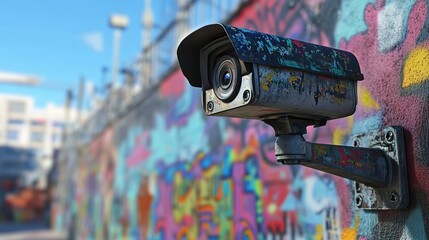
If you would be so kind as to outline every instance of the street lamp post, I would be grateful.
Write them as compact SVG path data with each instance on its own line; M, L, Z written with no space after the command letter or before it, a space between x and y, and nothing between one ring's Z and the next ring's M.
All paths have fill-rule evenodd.
M144 3L145 10L142 16L142 24L143 28L142 41L142 45L141 74L142 84L144 88L148 87L150 83L151 71L151 50L149 49L151 40L151 33L154 23L151 5L151 0L145 0Z
M114 30L113 56L112 63L112 88L115 88L117 84L118 69L118 65L120 48L121 33L128 25L128 20L127 16L115 14L113 15L112 15L110 19L109 24Z

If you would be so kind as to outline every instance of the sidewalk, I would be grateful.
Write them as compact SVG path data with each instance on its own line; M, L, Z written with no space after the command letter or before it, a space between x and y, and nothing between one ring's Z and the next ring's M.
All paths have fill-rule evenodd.
M64 240L66 239L66 235L62 233L57 232L50 230L40 230L36 231L32 231L18 232L14 233L0 234L0 240Z
M0 222L0 240L66 240L66 234L57 232L48 228L47 224L42 222L24 223L8 223Z

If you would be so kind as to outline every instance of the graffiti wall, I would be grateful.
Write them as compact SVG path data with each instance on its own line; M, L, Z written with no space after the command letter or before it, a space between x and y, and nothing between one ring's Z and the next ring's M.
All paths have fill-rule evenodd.
M78 151L72 163L76 171L63 175L70 188L61 206L54 210L58 228L72 228L79 239L323 239L424 239L429 236L429 187L429 51L429 2L425 0L395 1L370 0L360 1L332 0L299 1L289 0L256 0L245 6L231 23L233 25L352 51L359 60L365 80L359 83L358 92L359 103L355 114L350 117L330 122L323 128L308 129L307 140L324 143L348 144L351 134L388 125L402 125L406 130L406 138L410 195L410 205L406 210L366 212L355 207L352 189L348 180L304 167L278 165L274 155L274 131L262 122L218 117L206 117L201 110L199 90L191 87L178 69L163 80L158 89L138 106Z

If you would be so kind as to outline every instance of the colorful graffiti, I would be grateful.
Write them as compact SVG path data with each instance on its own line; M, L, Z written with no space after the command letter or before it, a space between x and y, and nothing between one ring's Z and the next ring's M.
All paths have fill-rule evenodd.
M230 24L324 45L333 46L353 52L358 58L365 80L359 83L358 92L359 103L354 116L330 122L323 128L308 128L307 140L323 143L348 144L350 134L387 125L402 125L406 130L406 136L411 202L407 210L402 211L369 213L355 209L349 180L299 166L283 167L274 160L274 131L262 122L211 117L207 118L200 109L200 94L198 89L190 88L178 69L165 79L156 92L86 146L81 147L77 155L69 155L69 169L75 169L62 177L72 191L56 210L58 228L71 228L78 239L323 239L375 239L379 238L398 239L424 239L429 236L429 210L425 207L429 202L428 160L429 112L429 3L424 0L398 2L385 0L365 1L295 1L278 0L274 1L253 1L243 8Z

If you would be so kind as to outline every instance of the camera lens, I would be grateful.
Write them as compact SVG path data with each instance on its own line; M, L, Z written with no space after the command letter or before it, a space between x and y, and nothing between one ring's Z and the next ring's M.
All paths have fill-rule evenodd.
M228 88L231 83L231 74L228 72L226 72L223 77L222 79L221 86L221 87L225 89Z
M216 64L214 69L213 76L213 85L214 91L217 97L223 101L228 102L232 101L236 96L240 88L241 82L241 70L239 62L236 58L229 55L226 55L219 59Z

